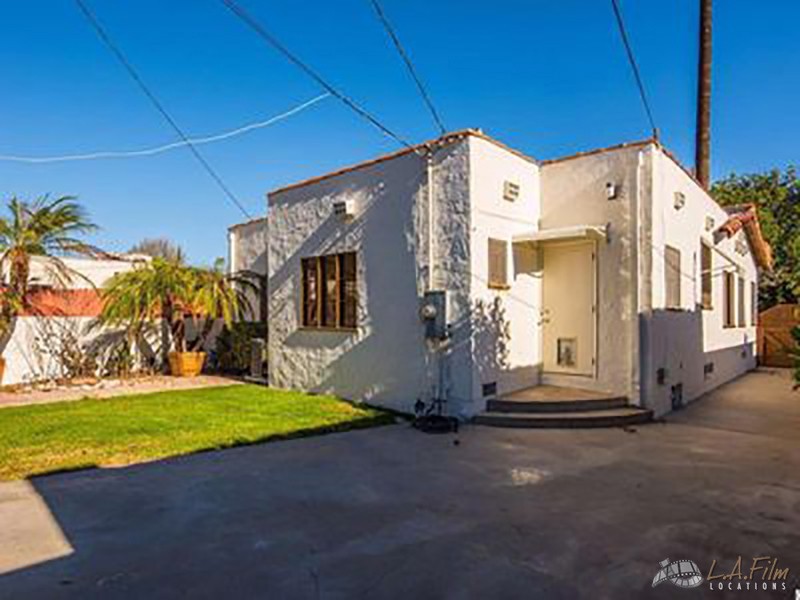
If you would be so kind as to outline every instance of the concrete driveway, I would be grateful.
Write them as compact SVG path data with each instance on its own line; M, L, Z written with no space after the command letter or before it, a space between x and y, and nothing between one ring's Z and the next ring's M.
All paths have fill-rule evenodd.
M456 437L423 435L403 425L236 449L128 468L86 471L0 485L0 566L8 571L0 580L1 598L418 598L563 598L794 597L794 582L782 593L709 591L707 582L699 591L678 590L668 582L652 590L651 582L662 559L692 559L706 572L715 558L720 570L730 571L737 556L743 556L746 574L751 557L775 556L793 579L800 573L800 394L791 392L788 372L760 371L728 385L662 423L624 430L547 431L467 427Z

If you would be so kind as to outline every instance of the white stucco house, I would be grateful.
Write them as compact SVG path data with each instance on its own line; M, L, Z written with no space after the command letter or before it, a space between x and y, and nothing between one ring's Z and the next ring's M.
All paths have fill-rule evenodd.
M417 146L269 192L266 228L269 314L269 378L273 386L325 392L410 413L417 401L444 400L447 413L488 423L532 425L591 416L600 424L634 422L672 410L755 366L757 269L770 267L770 255L751 206L723 210L682 166L654 139L539 162L475 130L463 130Z

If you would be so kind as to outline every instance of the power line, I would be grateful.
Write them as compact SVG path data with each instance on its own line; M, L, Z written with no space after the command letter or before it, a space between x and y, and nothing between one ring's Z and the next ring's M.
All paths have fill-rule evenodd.
M446 129L425 87L417 73L409 57L384 12L378 0L370 0L376 12L378 17L405 64L419 91L421 96L442 134L446 134Z
M272 34L263 27L260 23L233 0L220 0L232 13L247 25L267 43L282 54L291 62L312 78L315 82L357 114L369 122L383 133L404 146L417 152L415 147L381 123L378 119L330 84L319 74L290 51Z
M20 162L37 164L115 158L125 158L155 155L173 149L186 146L190 143L196 145L206 144L231 138L258 129L266 127L300 112L326 98L330 97L329 93L324 93L285 112L268 119L248 124L226 132L203 137L190 138L187 142L183 140L145 149L122 151L100 151L88 153L40 157L12 155L0 155L0 161Z
M644 86L633 51L628 38L620 6L617 0L611 0L612 7L615 15L619 30L627 55L640 95L643 104L655 138L658 138L658 132L645 90Z
M83 0L75 0L78 7L101 39L122 65L157 110L178 135L183 142L189 149L197 160L217 184L231 202L249 219L251 216L230 189L197 149L194 144L188 137L145 83L117 45L111 39L96 17Z

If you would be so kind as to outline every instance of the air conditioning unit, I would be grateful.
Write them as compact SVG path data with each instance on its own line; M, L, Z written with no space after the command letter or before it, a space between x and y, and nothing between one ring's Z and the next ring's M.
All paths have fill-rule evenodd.
M514 182L506 180L503 187L503 198L508 201L515 201L519 198L520 190L520 185Z
M333 211L336 216L342 219L352 219L355 215L355 201L351 199L341 200L333 202Z

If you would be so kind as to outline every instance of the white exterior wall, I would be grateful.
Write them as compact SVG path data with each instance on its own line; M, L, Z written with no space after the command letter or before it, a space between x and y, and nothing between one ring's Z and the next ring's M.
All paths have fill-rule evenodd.
M30 279L31 285L44 285L70 289L87 289L100 288L114 275L132 270L138 261L145 261L150 259L144 257L136 260L123 260L80 258L62 258L61 260L71 272L69 281L59 281L54 277L52 267L48 268L45 259L34 256L31 260Z
M15 329L2 355L7 361L2 381L4 386L63 377L58 361L54 355L57 346L74 337L83 345L110 331L90 327L96 318L88 316L57 317L22 316L17 319ZM129 260L100 260L85 258L63 258L65 265L81 275L71 274L71 281L60 282L59 287L75 290L86 290L99 289L115 274L129 271L134 268L136 262ZM51 271L45 267L43 259L32 257L30 279L34 285L53 285L57 283Z
M596 245L596 377L544 374L543 382L591 389L628 396L633 403L639 403L638 324L639 299L637 293L638 272L640 267L637 245L633 242L640 227L639 212L641 200L649 195L652 146L639 146L582 156L545 164L541 167L542 205L540 229L550 229L581 225L608 226L606 240L599 240ZM618 197L609 201L606 192L606 183L616 184Z
M728 215L710 196L669 157L659 150L654 157L652 210L649 241L651 293L649 309L642 313L642 351L643 381L648 405L660 415L670 411L672 386L682 384L683 402L689 401L756 366L756 329L751 317L751 282L757 282L757 268L751 251L743 256L735 251L736 239L747 244L745 232L741 231L733 238L714 243L713 232L727 220ZM745 327L723 328L724 295L723 272L733 267L726 257L730 258L745 276ZM681 311L667 310L665 306L665 273L664 254L666 244L679 250L681 257ZM724 254L712 250L712 310L702 310L700 265L701 239ZM685 205L677 211L674 204L676 191L685 195ZM735 283L734 316L738 319L738 283ZM657 370L666 369L664 384L657 384ZM704 365L714 362L714 373L704 375ZM713 218L713 229L706 230L706 217Z
M498 395L541 383L574 386L627 396L632 403L652 408L659 415L669 411L672 386L682 383L685 402L754 366L755 329L751 321L750 281L757 281L754 257L737 255L733 239L714 245L739 265L746 276L746 327L723 329L722 255L714 253L714 310L702 311L695 308L700 299L699 258L701 236L712 239L705 229L706 216L712 216L718 229L728 215L654 143L638 144L539 165L474 134L437 150L434 162L433 247L434 251L433 288L449 290L451 337L443 353L430 351L419 315L420 300L429 283L427 178L425 160L414 154L404 154L271 194L267 231L270 327L270 378L273 385L330 393L411 413L416 399L430 400L441 382L450 414L469 417L485 408L482 385L496 382ZM542 374L541 338L542 266L535 244L509 244L509 290L488 288L488 238L511 241L515 234L585 225L607 227L607 239L596 241L596 376ZM301 258L348 251L357 252L358 328L354 333L300 328ZM681 311L664 309L664 248L667 243L681 251L683 278ZM355 200L357 217L347 222L333 215L333 203L339 200ZM505 180L520 184L520 197L512 203L502 198ZM678 212L672 207L676 190L686 195L686 205ZM606 184L617 186L617 197L607 198ZM706 377L702 369L712 361L715 373ZM655 383L660 368L666 369L664 384Z
M267 257L268 222L266 217L231 226L228 235L229 272L234 273L242 271L248 271L266 276L268 272ZM251 320L267 320L269 314L261 314L261 307L267 313L267 306L255 291L248 290L248 297L253 314L249 316Z
M93 327L95 317L56 317L19 317L13 334L3 353L6 365L2 380L2 385L12 385L42 381L62 379L67 376L58 357L59 352L76 339L84 347L104 336L111 335L116 337L114 329Z
M539 167L533 161L523 158L480 137L470 137L471 256L471 287L474 357L472 394L475 412L485 408L481 385L496 382L499 395L539 384L541 364L541 330L539 309L541 301L541 274L538 269L534 247L530 244L511 244L512 236L537 230L540 210ZM488 238L507 241L509 252L507 259L509 290L490 289L488 285ZM519 198L513 202L503 198L505 180L519 185Z
M471 326L469 322L469 266L468 143L461 140L436 151L434 163L434 243L437 268L433 276L437 286L449 289L453 338L445 359L440 364L429 351L419 315L420 299L426 287L428 272L427 246L428 220L425 161L413 152L270 195L268 255L270 332L269 347L270 381L275 386L331 393L411 413L416 399L429 400L441 367L448 381L449 413L463 413L471 399ZM300 328L301 258L347 251L357 252L358 324L356 332L326 331ZM333 214L333 202L352 198L356 205L356 217L347 223Z

